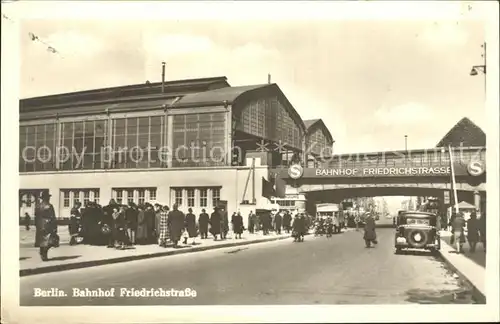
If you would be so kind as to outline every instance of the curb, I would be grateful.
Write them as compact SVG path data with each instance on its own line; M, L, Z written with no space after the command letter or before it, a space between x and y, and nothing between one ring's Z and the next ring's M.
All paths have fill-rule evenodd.
M447 258L446 257L442 250L439 250L439 254L441 258L445 263L453 272L457 274L462 281L466 282L466 284L472 288L472 295L475 300L480 304L486 304L486 298L485 294L478 289L465 275L462 271L461 271ZM447 242L441 239L441 245L448 244Z
M147 259L189 253L238 246L248 245L281 240L290 238L292 236L283 236L281 237L274 237L260 240L250 241L244 241L224 243L219 245L203 246L194 247L189 249L183 249L160 252L156 252L145 254L120 257L108 259L93 260L49 266L35 268L21 269L19 272L20 277L55 272L98 266Z

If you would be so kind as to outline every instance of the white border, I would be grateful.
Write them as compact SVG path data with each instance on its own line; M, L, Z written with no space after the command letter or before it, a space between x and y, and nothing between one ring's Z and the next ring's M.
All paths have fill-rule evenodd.
M498 146L498 102L498 5L497 1L485 2L347 2L249 2L155 2L151 3L141 2L49 2L23 1L2 4L2 13L10 17L11 21L2 20L2 129L1 209L2 241L1 268L2 286L2 319L7 323L30 323L115 322L119 323L200 322L378 322L498 321L498 273L498 228ZM250 307L242 306L223 307L219 306L149 307L138 306L130 307L19 307L19 253L18 248L8 249L18 242L18 231L8 230L18 226L16 217L9 216L18 214L16 204L8 203L17 201L18 182L17 165L18 118L19 78L19 20L36 18L53 19L72 19L77 17L87 19L215 19L219 20L272 19L276 20L351 19L401 20L406 19L479 19L488 21L487 35L488 51L487 109L489 123L486 130L489 149L487 153L488 179L488 241L489 248L487 256L487 305L383 306L267 306Z

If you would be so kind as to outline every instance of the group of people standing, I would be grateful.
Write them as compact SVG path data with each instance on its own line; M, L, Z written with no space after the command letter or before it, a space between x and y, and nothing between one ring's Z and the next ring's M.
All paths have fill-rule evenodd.
M455 246L457 253L463 253L463 245L467 240L469 244L469 252L474 253L476 250L477 243L481 242L483 245L484 251L486 251L486 217L484 213L479 219L477 216L477 212L473 211L470 216L470 218L466 221L463 212L454 213L450 218L448 225L451 229L452 234L451 239L451 244ZM467 234L464 233L467 228Z
M292 216L289 211L284 211L283 214L279 212L274 215L269 211L262 213L258 215L251 211L248 216L248 229L250 233L254 233L262 230L264 235L268 235L272 229L275 233L280 234L283 229L287 234L291 232L292 226Z

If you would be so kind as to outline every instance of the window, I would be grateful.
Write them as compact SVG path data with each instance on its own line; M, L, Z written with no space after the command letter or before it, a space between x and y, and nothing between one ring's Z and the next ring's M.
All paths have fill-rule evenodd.
M77 189L76 191L73 191L73 206L78 202L80 202L80 193Z
M115 197L117 204L123 204L126 200L127 204L132 202L136 204L143 204L150 201L156 199L156 188L144 187L138 188L112 188L112 196ZM154 196L154 199L150 198ZM137 195L134 193L137 192Z
M176 205L182 206L183 202L183 190L181 189L175 189L175 198L174 200Z
M213 188L212 191L212 206L217 206L220 200L220 189L218 188Z
M116 191L116 201L118 204L122 204L123 200L123 191L119 190L120 191Z
M151 201L155 201L156 199L156 189L150 189L149 192L149 200Z
M138 192L138 204L144 204L145 202L145 190L143 189L139 189Z
M25 126L19 126L19 172L45 171L56 170L56 159L55 154L56 150L57 130L57 123L50 123L46 124Z
M90 192L88 191L84 191L83 205L87 205L89 203L90 199Z
M133 202L134 202L134 192L133 188L132 190L128 189L130 190L127 190L127 203L129 204Z
M208 189L200 189L200 207L207 207L208 205Z
M189 188L191 189L187 189L187 201L188 207L194 207L195 205L195 189Z
M93 189L79 188L77 189L62 189L60 197L63 203L63 208L73 208L77 202L81 202L83 207L89 202L92 201L99 203L99 199L100 189Z
M166 129L165 116L159 116L134 117L113 119L113 143L114 159L113 168L143 168L162 167L166 165L166 157L161 149L166 143Z
M93 191L94 195L93 199L95 203L99 204L100 198L100 192L98 191Z
M220 192L221 188L217 187L203 187L199 188L193 187L186 187L184 188L171 188L171 195L173 203L177 204L179 208L183 207L202 208L213 207L217 206L220 200ZM213 205L209 206L209 201L211 201ZM186 203L184 205L184 199L186 199Z
M104 147L106 146L107 138L107 129L108 125L107 120L87 120L85 121L61 122L61 132L60 136L63 149L60 150L60 168L64 170L85 169L102 169L107 167L104 162L107 158L102 156ZM83 156L82 160L79 156Z
M226 164L225 153L225 113L202 113L200 114L174 115L173 120L173 140L172 147L173 159L172 164L174 167L187 166L214 166Z

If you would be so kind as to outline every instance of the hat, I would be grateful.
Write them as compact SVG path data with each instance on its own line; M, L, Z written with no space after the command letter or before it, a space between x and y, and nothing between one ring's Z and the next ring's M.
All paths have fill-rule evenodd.
M42 191L39 196L39 198L43 198L42 199L51 197L52 195L47 191Z

